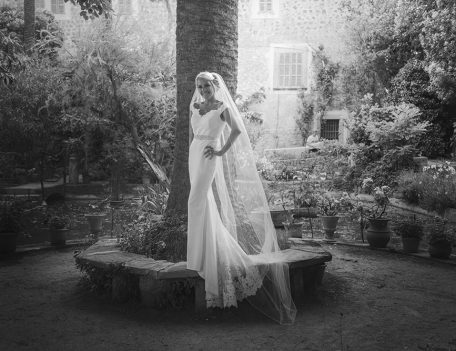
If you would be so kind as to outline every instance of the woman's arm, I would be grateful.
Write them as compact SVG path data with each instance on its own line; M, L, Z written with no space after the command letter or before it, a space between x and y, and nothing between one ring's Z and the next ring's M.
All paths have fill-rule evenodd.
M224 146L218 151L214 150L212 146L206 146L204 153L204 156L212 159L213 156L221 156L227 152L237 138L241 133L240 127L237 121L231 117L229 109L225 109L221 116L222 120L226 121L231 128L231 132Z

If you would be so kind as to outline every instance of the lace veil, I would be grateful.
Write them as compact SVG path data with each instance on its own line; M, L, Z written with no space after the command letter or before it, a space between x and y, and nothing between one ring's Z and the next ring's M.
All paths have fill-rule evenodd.
M295 320L296 309L291 296L288 267L286 263L280 262L276 253L280 250L275 229L271 219L268 205L263 186L258 174L254 157L248 135L241 116L222 77L218 73L202 72L195 78L203 78L211 81L215 89L215 99L224 103L229 112L231 118L236 120L241 129L241 133L229 149L221 158L221 162L217 162L214 181L212 187L222 221L232 236L237 239L238 243L257 265L263 278L262 287L255 296L248 298L249 302L256 308L271 318L282 324L290 324ZM224 145L228 139L231 131L227 123L221 135L220 146ZM191 105L204 100L196 88L192 98Z

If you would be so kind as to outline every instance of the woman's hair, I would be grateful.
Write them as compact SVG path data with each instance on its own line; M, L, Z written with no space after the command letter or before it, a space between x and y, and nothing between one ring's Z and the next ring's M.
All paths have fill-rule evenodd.
M205 72L201 72L196 76L195 81L195 87L197 84L197 80L200 78L207 80L213 85L214 89L218 90L220 86L218 81L215 75L214 76L211 72L203 71Z

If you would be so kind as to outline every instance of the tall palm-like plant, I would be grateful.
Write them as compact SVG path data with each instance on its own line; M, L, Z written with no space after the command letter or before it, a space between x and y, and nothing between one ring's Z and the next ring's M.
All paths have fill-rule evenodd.
M171 210L181 213L187 213L187 200L190 188L188 172L189 122L189 105L194 89L194 80L197 74L202 71L217 72L223 77L232 94L236 91L237 79L237 58L238 32L237 28L238 10L238 0L202 0L196 1L178 0L176 14L177 25L176 30L176 60L177 106L176 136L174 165L171 183L171 189L167 207L167 211Z

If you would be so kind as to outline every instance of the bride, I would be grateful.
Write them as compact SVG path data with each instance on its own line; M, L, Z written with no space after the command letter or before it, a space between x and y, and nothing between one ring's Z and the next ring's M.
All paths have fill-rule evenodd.
M190 132L189 169L191 188L188 203L188 225L187 268L198 272L205 281L207 307L226 307L237 306L237 302L246 299L256 308L271 318L282 324L293 323L296 313L296 309L291 297L288 270L288 266L279 260L277 254L279 250L275 229L272 223L263 187L258 175L248 136L239 112L221 76L215 73L200 72L195 79L196 86L190 106Z

